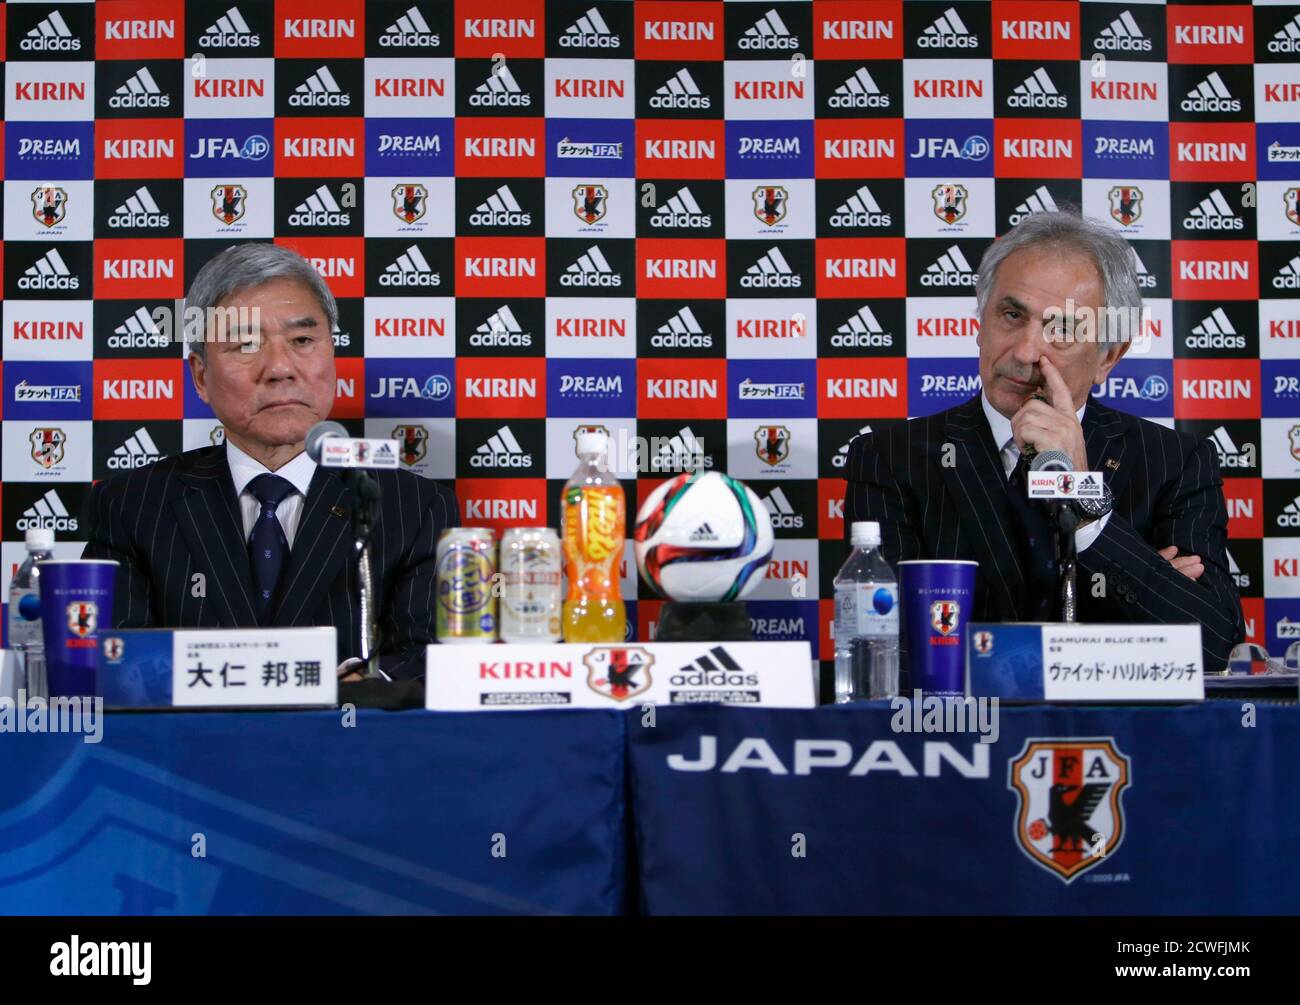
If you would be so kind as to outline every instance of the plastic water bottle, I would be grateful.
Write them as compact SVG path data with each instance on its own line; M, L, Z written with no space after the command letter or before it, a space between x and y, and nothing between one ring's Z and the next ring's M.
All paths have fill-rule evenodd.
M8 612L8 647L18 655L19 677L16 686L27 688L29 695L43 692L44 670L44 642L42 630L38 561L51 558L53 554L54 535L52 529L28 529L25 536L26 558L14 576L10 589Z
M899 685L899 627L897 578L880 551L880 525L873 520L852 523L851 540L853 550L834 579L835 703L896 697Z

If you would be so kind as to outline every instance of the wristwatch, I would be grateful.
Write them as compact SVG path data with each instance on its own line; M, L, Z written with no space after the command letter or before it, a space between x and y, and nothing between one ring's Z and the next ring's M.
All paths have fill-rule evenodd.
M1079 513L1088 520L1098 520L1113 510L1114 498L1109 486L1103 484L1103 494L1101 498L1075 498L1074 503Z

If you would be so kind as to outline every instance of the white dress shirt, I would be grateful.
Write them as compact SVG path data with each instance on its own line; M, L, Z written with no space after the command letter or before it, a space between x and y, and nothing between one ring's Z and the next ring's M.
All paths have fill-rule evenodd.
M227 458L240 506L245 542L261 512L261 504L247 487L256 476L265 473L277 475L289 481L297 491L288 494L277 506L276 513L290 548L292 547L308 489L317 466L305 450L279 469L272 471L243 451L227 438L226 443Z
M1005 476L1009 479L1019 461L1020 450L1013 436L1011 420L1004 416L992 406L986 395L981 392L981 403L992 433L994 443L999 445ZM1095 520L1075 531L1075 550L1080 553L1094 543L1104 529L1110 517L1108 513L1099 520ZM1087 402L1084 406L1079 408L1075 414L1081 423Z

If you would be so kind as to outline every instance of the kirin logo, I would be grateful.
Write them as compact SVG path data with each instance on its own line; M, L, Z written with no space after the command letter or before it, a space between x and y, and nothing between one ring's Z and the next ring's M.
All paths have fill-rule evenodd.
M1031 860L1067 883L1107 859L1121 844L1124 828L1121 794L1130 783L1130 760L1116 748L1113 738L1085 739L1029 739L1021 753L1009 765L1009 787L1016 792L1020 803L1014 831L1020 848Z
M614 646L596 648L582 658L588 670L588 685L595 692L618 702L634 697L647 690L651 683L650 668L654 662L654 657L643 647Z

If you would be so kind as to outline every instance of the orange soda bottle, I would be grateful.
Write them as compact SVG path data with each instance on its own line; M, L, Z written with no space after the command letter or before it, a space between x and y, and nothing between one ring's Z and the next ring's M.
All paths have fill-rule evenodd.
M618 572L625 544L625 506L623 489L608 467L609 433L600 427L581 427L574 433L580 464L564 488L562 500L563 517L562 538L568 588L562 611L562 630L565 643L619 643L625 640L626 612L622 599Z

